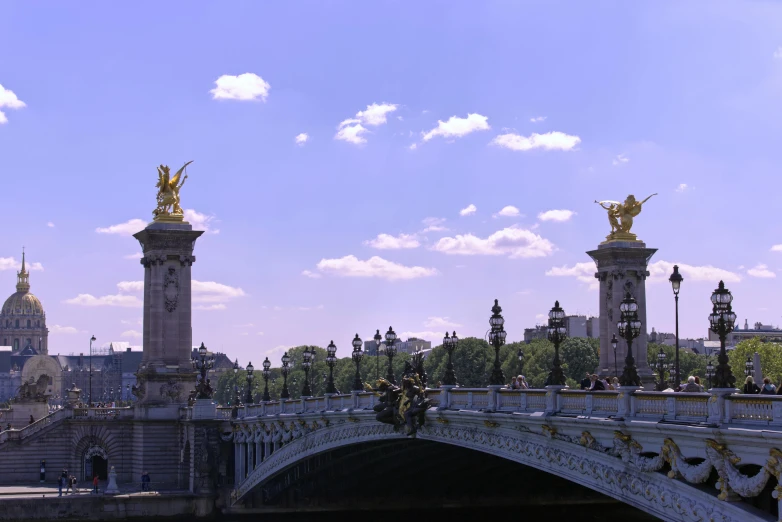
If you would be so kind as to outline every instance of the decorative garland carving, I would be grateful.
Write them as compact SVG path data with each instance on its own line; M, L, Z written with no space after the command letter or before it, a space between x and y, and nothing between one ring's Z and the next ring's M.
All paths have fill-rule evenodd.
M671 469L667 475L670 478L681 478L690 483L701 483L706 481L711 473L712 465L709 460L704 460L702 463L695 465L688 464L684 459L679 448L670 438L665 438L662 450L663 459L670 464Z
M177 307L179 294L179 274L174 267L169 266L166 274L164 278L163 288L164 302L165 309L169 312L175 311Z

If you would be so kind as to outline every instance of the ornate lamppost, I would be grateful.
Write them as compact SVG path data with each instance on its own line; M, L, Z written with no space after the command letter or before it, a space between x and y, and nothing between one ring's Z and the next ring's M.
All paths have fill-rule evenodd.
M252 384L254 377L254 373L253 375L254 368L251 362L249 362L246 368L247 373L246 377L247 383L247 389L246 393L245 404L253 404L254 400L252 392Z
M706 370L706 374L708 381L709 388L711 388L712 382L712 380L715 374L715 368L710 358L707 363Z
M498 299L494 299L494 305L491 310L492 314L490 321L491 330L489 334L490 344L494 347L495 353L495 359L493 368L490 379L490 384L500 386L505 384L505 378L501 366L499 356L500 348L504 345L506 337L506 333L503 327L504 323L504 319L501 314L502 310L498 303Z
M617 351L618 339L616 338L616 334L612 334L612 337L610 342L612 346L614 354L615 370L615 377L619 378L618 377L618 370L617 355Z
M621 320L617 323L619 334L627 343L627 352L624 369L620 381L620 386L641 386L641 381L636 368L635 361L632 350L632 342L640 335L642 326L637 314L638 306L636 300L627 292L625 298L620 304Z
M751 376L754 371L754 365L752 360L750 356L749 357L748 355L747 360L745 363L745 376Z
M712 294L711 299L713 306L713 310L709 317L710 325L710 329L718 335L720 340L720 352L718 356L718 363L715 373L715 388L735 388L735 378L732 372L726 350L726 337L734 328L736 315L732 310L731 304L733 297L729 290L725 288L723 281L720 281L718 287Z
M335 365L336 361L336 352L337 348L332 340L327 347L327 355L326 362L329 368L329 374L325 393L330 394L336 394L337 392L336 388L334 384L333 375L333 369Z
M658 376L657 391L664 391L666 388L666 383L665 374L667 367L666 361L667 355L661 346L657 355L657 364Z
M235 379L233 405L231 413L233 419L238 417L238 408L240 405L240 397L238 383L238 372L239 370L238 359L236 359L233 368Z
M388 366L386 378L391 384L396 384L396 381L393 369L393 357L396 355L397 351L395 344L397 337L391 326L385 335L386 345L386 354L388 358Z
M286 350L281 359L282 365L281 372L283 376L283 384L280 396L281 399L289 399L290 395L287 384L287 378L291 370L289 366L291 358Z
M525 355L521 348L519 348L517 353L517 357L519 364L519 374L522 375L523 373L523 368Z
M676 341L675 356L675 373L677 382L681 382L679 358L679 331L678 308L679 292L681 283L683 278L677 269L679 269L678 265L674 265L673 272L669 278L671 283L675 299L675 337Z
M352 359L356 366L356 370L354 378L353 389L355 391L362 391L363 387L360 372L360 364L364 354L362 348L363 343L357 333L352 342L353 350L352 355Z
M547 380L547 385L556 385L561 386L566 385L566 379L563 371L561 367L561 362L559 356L559 348L560 344L567 336L567 331L564 324L565 312L559 305L559 301L555 301L554 307L550 310L549 314L547 334L549 340L554 344L555 350L553 364Z
M193 367L200 372L200 378L195 388L197 393L196 399L211 399L213 391L211 387L208 383L207 375L209 370L213 368L215 361L214 356L207 357L207 349L202 341L200 348L198 348L198 356L192 360Z
M90 353L89 379L89 391L88 406L92 406L92 389L91 385L92 379L92 344L95 340L96 342L96 338L93 334L90 339L90 343L89 347Z
M382 337L378 329L375 334L373 338L375 343L376 369L376 380L379 379L379 364L380 348L382 340Z
M304 397L308 397L312 396L312 393L310 385L309 374L312 362L312 352L309 351L309 348L305 347L305 349L302 355L302 364L304 371L305 375L305 379L301 395Z
M262 399L262 401L266 402L271 401L271 396L270 398L268 383L271 372L270 371L271 364L267 356L262 364L263 366L262 375L264 379L264 393Z
M454 368L452 361L452 357L453 351L457 348L459 340L455 331L454 331L452 336L449 336L447 331L443 339L443 346L446 350L448 355L448 359L445 373L443 379L443 384L450 386L457 386L457 379L455 375Z

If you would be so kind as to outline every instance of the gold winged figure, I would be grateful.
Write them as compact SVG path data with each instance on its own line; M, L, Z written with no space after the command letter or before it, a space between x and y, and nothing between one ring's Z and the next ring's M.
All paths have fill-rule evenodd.
M611 232L607 237L607 241L637 241L637 236L631 232L635 217L640 214L644 203L657 194L656 193L639 202L633 195L628 195L624 202L606 200L602 201L594 201L607 211L609 222L611 226Z
M161 164L157 169L159 177L156 187L158 188L157 199L157 206L153 213L155 220L172 220L181 221L183 218L183 211L180 205L180 199L179 192L188 177L186 173L183 178L182 174L187 166L194 161L187 161L172 177L170 174L170 167Z

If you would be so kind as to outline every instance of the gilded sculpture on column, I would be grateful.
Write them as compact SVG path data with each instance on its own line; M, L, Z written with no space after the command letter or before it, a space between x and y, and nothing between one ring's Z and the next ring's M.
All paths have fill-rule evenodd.
M180 200L179 191L184 184L187 178L187 173L182 178L182 174L185 169L193 161L187 161L172 177L170 174L170 167L161 164L157 169L159 178L157 185L158 190L157 197L157 206L153 213L155 221L168 221L183 222L183 211L180 205Z
M635 217L641 213L643 204L656 195L656 193L639 202L632 194L627 196L624 202L612 201L608 200L600 201L594 201L607 211L611 232L606 238L607 241L637 241L637 235L631 232Z

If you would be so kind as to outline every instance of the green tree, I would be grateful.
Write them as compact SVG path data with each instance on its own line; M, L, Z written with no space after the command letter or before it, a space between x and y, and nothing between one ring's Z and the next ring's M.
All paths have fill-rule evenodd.
M599 364L599 342L597 339L579 338L568 338L560 345L560 355L563 361L565 372L567 377L577 383L583 379L586 373L594 373Z
M748 357L754 360L754 352L759 353L762 373L764 377L769 377L774 383L778 383L782 382L782 351L777 343L764 342L758 337L739 342L734 349L728 352L729 361L738 386L743 382L745 365L746 361Z
M681 381L685 383L689 376L699 376L703 385L709 384L704 380L706 377L706 366L708 362L708 357L702 354L696 354L686 349L680 348L679 356L680 374ZM650 367L657 374L658 355L661 348L666 355L666 362L668 365L668 371L666 378L673 372L675 372L675 346L666 345L655 343L647 343L647 360Z

